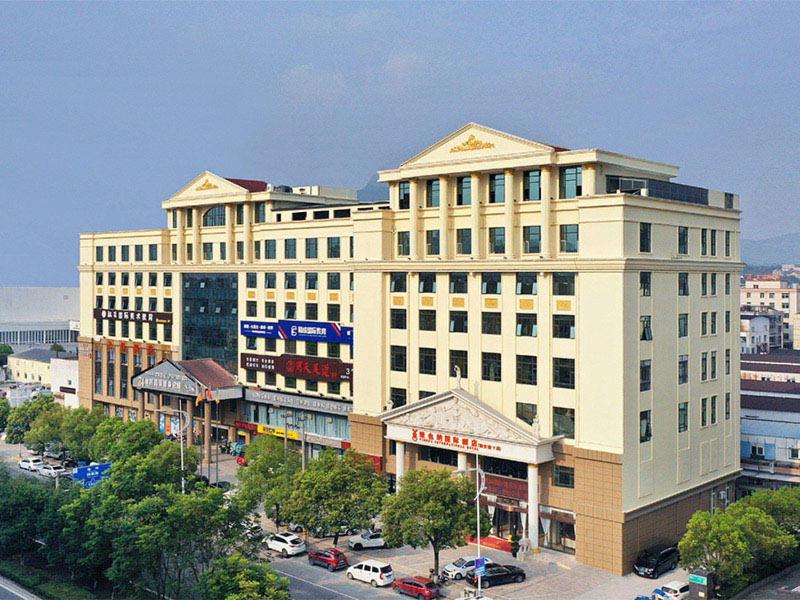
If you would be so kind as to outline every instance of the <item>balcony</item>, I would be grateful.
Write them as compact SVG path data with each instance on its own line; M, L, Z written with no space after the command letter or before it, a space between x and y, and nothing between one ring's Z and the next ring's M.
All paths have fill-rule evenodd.
M624 193L702 205L709 205L709 189L659 180L611 176L607 176L606 193Z

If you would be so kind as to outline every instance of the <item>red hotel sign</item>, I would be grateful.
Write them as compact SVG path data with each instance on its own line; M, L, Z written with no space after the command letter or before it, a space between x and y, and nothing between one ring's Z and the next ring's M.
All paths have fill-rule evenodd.
M243 353L240 356L240 364L241 368L277 373L284 376L319 381L335 382L340 381L352 381L353 367L351 363L345 363L338 359L332 358L291 355L286 354L276 357L272 356Z
M413 442L426 443L453 449L471 452L475 452L479 450L489 450L499 452L503 449L499 444L493 443L486 443L471 437L440 433L419 429L413 428L411 438Z

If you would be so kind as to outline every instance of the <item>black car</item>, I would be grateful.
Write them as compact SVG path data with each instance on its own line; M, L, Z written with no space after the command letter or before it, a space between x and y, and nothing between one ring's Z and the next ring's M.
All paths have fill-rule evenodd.
M676 545L662 544L651 547L645 550L640 553L634 564L634 570L637 575L655 579L665 572L675 569L679 561L679 554Z
M226 492L232 489L232 484L228 481L223 480L215 482L209 484L210 487L215 487L221 489Z
M485 573L481 578L481 588L488 588L495 585L500 585L510 583L519 583L525 581L526 575L524 570L513 565L508 565L488 564L485 569ZM474 568L466 574L465 580L472 586L477 587L478 579L475 573Z

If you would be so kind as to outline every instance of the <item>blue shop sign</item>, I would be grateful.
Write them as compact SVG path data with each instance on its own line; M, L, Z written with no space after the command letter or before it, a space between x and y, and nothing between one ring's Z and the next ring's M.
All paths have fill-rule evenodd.
M242 321L240 328L241 335L249 337L262 337L266 338L327 343L338 343L353 344L353 327L344 327L334 322L303 321L297 320L280 320L276 322Z
M94 487L102 480L110 476L111 463L104 463L100 464L74 468L72 472L73 480L78 481L82 484L82 487L86 489Z

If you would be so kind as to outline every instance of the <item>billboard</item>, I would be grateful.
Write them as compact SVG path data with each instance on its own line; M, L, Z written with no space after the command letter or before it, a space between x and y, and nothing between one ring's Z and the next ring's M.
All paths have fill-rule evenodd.
M353 328L341 326L340 324L333 322L303 321L297 320L280 320L276 322L241 321L240 329L241 335L248 337L262 337L266 338L327 343L343 343L353 345Z
M277 357L273 356L242 353L240 357L240 366L245 369L250 369L268 372L274 372L284 376L309 380L333 382L342 381L348 382L352 380L353 367L352 363L345 363L338 359L312 356L302 356L286 354Z
M169 312L158 312L115 309L95 308L93 312L94 319L109 320L119 320L133 322L164 324L173 324L173 314Z

